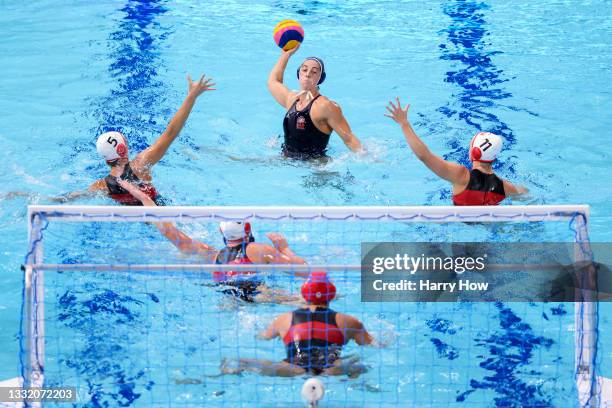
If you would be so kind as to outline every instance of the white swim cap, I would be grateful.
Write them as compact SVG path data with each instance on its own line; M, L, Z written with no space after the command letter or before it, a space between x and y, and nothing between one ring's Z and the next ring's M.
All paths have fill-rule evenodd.
M470 159L473 161L478 161L488 163L490 163L494 161L501 150L503 143L502 138L498 135L487 132L478 132L473 138L470 144Z
M127 157L128 151L127 142L125 137L119 132L114 131L110 132L106 132L99 136L96 144L97 152L108 162L121 158Z
M246 222L226 221L220 223L220 230L226 240L230 241L242 239L246 237L251 235L251 228L250 223Z

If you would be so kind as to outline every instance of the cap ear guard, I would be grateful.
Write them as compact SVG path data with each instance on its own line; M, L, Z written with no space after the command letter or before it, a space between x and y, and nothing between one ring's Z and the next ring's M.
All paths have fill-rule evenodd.
M323 71L320 78L318 82L318 85L323 83L326 77L326 73L327 72Z
M252 234L251 225L249 222L245 222L244 225L245 237L246 235L249 239L249 242L254 242L254 238Z
M472 160L479 160L482 156L482 151L477 147L472 147L471 150L470 155L471 153Z

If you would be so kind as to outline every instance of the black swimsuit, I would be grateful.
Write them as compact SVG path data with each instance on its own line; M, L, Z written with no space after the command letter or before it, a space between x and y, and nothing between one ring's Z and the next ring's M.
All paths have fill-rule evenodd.
M464 191L453 196L453 201L454 205L461 206L490 205L497 205L504 200L506 196L502 179L493 174L488 174L473 168L470 172L470 178L467 186Z
M253 271L213 271L213 278L218 286L223 287L221 293L235 297L244 301L254 303L256 296L261 293L257 288L264 283L257 278ZM231 247L224 247L218 254L215 261L216 264L248 264L252 263L246 254L246 249L249 243L255 240L251 237L248 243Z
M109 175L104 179L109 192L109 196L120 203L125 205L136 206L141 206L142 203L119 185L115 176ZM142 181L138 177L133 171L129 163L125 165L122 173L119 178L136 185L142 191L152 199L157 205L161 205L156 189L152 184Z
M287 357L284 361L304 368L315 375L320 375L325 369L333 366L336 360L340 359L342 347L346 342L343 331L338 326L336 319L337 313L330 309L318 306L314 312L309 309L298 309L293 311L291 325L283 340L287 353Z
M310 110L315 100L322 95L318 95L302 110L297 110L296 106L299 99L296 100L286 114L283 123L284 135L283 154L287 157L299 159L310 159L325 156L326 149L331 135L325 133L316 128L310 114Z

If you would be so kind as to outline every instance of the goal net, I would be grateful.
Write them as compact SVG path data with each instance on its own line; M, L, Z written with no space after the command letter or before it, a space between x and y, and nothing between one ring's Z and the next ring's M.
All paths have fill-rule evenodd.
M341 375L322 376L326 389L324 403L330 406L448 406L462 401L471 406L595 406L601 402L601 386L597 381L597 322L597 301L558 302L518 301L475 302L362 302L362 243L398 242L575 243L577 261L592 260L588 236L588 206L431 207L166 207L30 206L28 215L30 244L25 262L20 362L26 386L75 386L80 406L300 406L302 384L313 372L290 376L270 375L264 368L288 358L283 339L265 340L258 335L279 315L299 308L300 289L309 272L324 270L338 290L330 308L355 317L376 340L376 346L360 346L351 341L342 348L342 361L348 363ZM282 233L293 253L306 261L305 265L281 265L274 263L215 265L202 251L203 246L186 250L180 244L201 242L217 250L225 246L218 224L223 221L250 222L255 243L274 245L269 233ZM238 287L224 284L215 277L244 271L257 276L256 300L244 298ZM163 236L158 226L173 225L185 235Z

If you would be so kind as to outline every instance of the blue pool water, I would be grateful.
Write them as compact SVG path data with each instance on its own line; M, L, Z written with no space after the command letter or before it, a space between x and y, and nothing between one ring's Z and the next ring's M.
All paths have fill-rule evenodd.
M507 142L497 168L501 175L531 189L528 204L590 204L592 213L590 232L592 241L612 241L612 189L608 188L610 148L606 137L612 124L610 86L612 56L609 45L610 5L603 0L575 4L557 1L517 4L499 1L436 1L427 3L382 1L218 2L196 5L189 2L127 2L1 3L0 138L4 171L0 175L1 193L28 192L30 197L1 198L0 223L3 234L0 266L0 380L19 374L18 341L22 277L19 267L26 251L26 203L47 203L45 197L84 188L107 171L93 149L96 136L104 130L120 130L128 136L132 153L142 149L157 138L185 95L187 72L214 76L218 90L201 96L183 133L154 171L156 186L172 205L442 205L450 202L449 186L432 175L409 151L397 126L383 116L385 103L397 94L412 105L410 115L416 130L436 153L465 164L469 139L478 129L502 134ZM525 344L518 349L530 364L546 372L548 357L572 354L573 334L565 334L573 324L572 307L560 313L557 305L476 305L480 321L466 323L464 306L441 306L423 311L401 306L360 306L352 299L339 304L366 313L389 313L395 323L405 314L394 352L373 355L397 363L402 349L420 356L408 365L415 378L404 380L416 404L462 402L466 405L510 404L505 398L536 403L550 401L560 388L571 387L572 355L554 366L546 378L564 377L560 386L545 383L538 390L519 380L525 401L510 392L509 380L525 372L526 366L501 358L479 366L489 356L514 353L505 342ZM332 163L318 166L283 161L279 156L282 110L266 92L266 76L279 55L270 35L275 23L284 18L298 19L306 29L306 41L289 65L286 77L289 87L298 87L293 73L303 57L316 54L325 60L328 77L321 91L338 102L357 136L361 138L370 154L362 158L349 154L336 135L331 138ZM55 325L88 334L78 316L91 307L138 323L142 317L164 312L164 300L172 297L158 281L150 289L132 293L126 288L108 293L103 278L83 280L82 287L58 279L56 302L67 313ZM139 369L105 370L101 361L120 361L126 354L101 347L96 338L74 349L80 365L58 364L100 385L113 373L135 387L101 393L90 405L113 401L146 405L161 395L159 378ZM387 403L406 394L388 394L390 373L380 371L358 384L335 380L330 389L336 401ZM247 390L271 404L270 395L285 386L295 399L301 382L278 384L252 376L243 381ZM609 329L609 306L603 305L600 317L601 371L612 378L612 336ZM211 391L219 404L236 400L238 379L233 378ZM427 362L449 371L439 387L418 388L417 384L440 383ZM130 323L116 333L118 344L133 339ZM480 333L467 329L462 336L454 326L488 328ZM94 285L100 296L86 297L86 285ZM567 388L556 406L570 401L572 390ZM451 362L459 359L462 372L450 372ZM257 324L279 311L270 306ZM78 203L111 204L108 200L97 198ZM91 313L93 321L105 321L106 314ZM197 338L187 338L187 347L197 347ZM356 401L343 390L355 388ZM168 324L184 324L184 320L171 318ZM244 341L253 341L250 331Z

